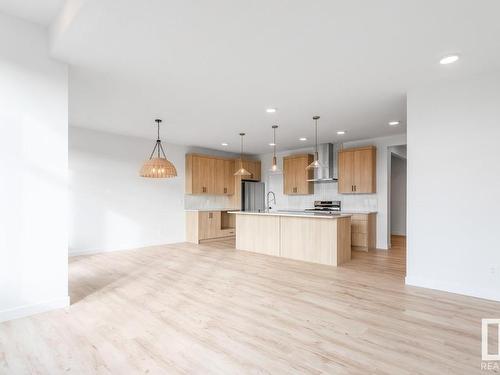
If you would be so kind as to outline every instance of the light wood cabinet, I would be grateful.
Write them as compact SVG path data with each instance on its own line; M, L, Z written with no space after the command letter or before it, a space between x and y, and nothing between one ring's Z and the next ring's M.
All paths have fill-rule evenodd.
M214 194L215 188L214 179L212 175L214 171L215 163L214 159L196 156L193 156L186 160L187 170L191 178L186 178L186 183L191 182L189 187L191 191L188 193L195 194ZM187 184L185 188L189 188Z
M283 158L283 193L289 195L303 195L314 194L314 183L306 180L313 178L314 170L306 170L306 167L315 160L312 154L299 154L297 155L291 155Z
M338 189L339 193L360 194L376 193L376 149L373 145L367 147L347 149L339 151L338 164Z
M230 195L234 194L234 160L215 159L215 177L214 175L215 193L217 195Z
M247 171L251 173L251 175L249 176L243 176L243 180L260 181L261 179L261 161L259 160L243 160L243 166ZM240 168L240 161L236 159L235 164L235 171Z
M230 195L234 194L234 160L195 154L186 154L186 194L201 195L205 194L210 195Z
M186 238L188 242L197 243L205 241L235 236L235 219L226 211L186 211Z
M199 218L199 240L203 240L212 238L216 238L221 225L221 217L220 212L198 212Z
M368 251L368 250L376 247L376 213L371 213L367 214L355 214L351 216L351 245L354 250L359 250Z
M238 249L305 261L337 266L349 261L351 257L351 246L350 217L331 218L327 217L298 217L267 214L248 214L243 213L235 213L237 230L236 237L236 248Z

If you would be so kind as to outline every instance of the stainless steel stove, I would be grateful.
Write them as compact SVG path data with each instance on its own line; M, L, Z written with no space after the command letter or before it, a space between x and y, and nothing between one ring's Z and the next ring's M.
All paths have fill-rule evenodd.
M335 213L339 213L341 210L341 201L315 201L314 204L314 208L307 209L304 211L309 212L314 212L329 213L333 214Z

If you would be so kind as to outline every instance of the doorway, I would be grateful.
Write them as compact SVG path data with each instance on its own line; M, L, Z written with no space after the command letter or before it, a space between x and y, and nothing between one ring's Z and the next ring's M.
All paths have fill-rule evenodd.
M390 237L391 249L396 248L402 248L406 249L406 234L407 180L407 168L406 145L396 146L390 148L391 161L390 188Z

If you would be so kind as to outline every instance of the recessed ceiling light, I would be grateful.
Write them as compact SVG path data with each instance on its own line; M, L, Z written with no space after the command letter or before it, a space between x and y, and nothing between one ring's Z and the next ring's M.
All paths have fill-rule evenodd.
M400 124L400 122L398 121L392 121L388 123L390 126L396 126Z
M276 144L272 142L268 144L270 145L268 146L275 146Z
M267 108L266 111L268 113L275 113L277 111L276 108Z
M457 55L449 55L444 57L440 60L440 64L444 65L453 63L459 60L459 56Z
M224 142L220 144L223 146L228 146L228 143Z
M341 131L337 131L338 136L339 135L343 135L346 134L346 131L342 130Z
M307 138L303 137L299 138L299 141L307 141Z

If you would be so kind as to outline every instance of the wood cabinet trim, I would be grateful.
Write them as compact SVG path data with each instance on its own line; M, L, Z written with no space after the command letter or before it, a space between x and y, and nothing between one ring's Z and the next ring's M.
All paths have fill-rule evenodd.
M344 152L351 152L367 150L376 150L376 146L372 145L370 146L359 147L351 148L346 148L339 150L339 153Z
M211 159L228 160L232 161L236 160L240 160L237 158L232 158L219 156L215 156L206 154L193 153L189 153L185 155L187 156L194 157L206 158Z
M310 154L306 153L307 154L296 154L285 156L282 158L285 159L302 158L308 158L314 155Z

